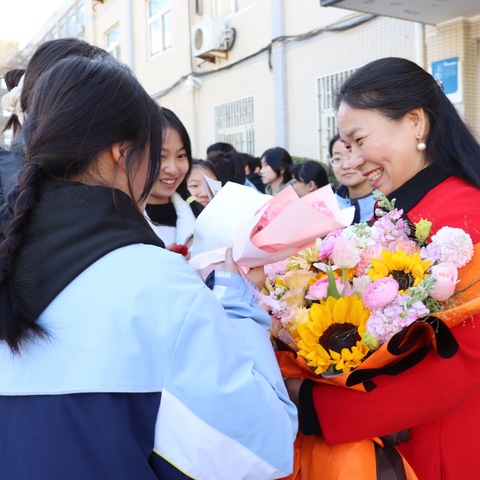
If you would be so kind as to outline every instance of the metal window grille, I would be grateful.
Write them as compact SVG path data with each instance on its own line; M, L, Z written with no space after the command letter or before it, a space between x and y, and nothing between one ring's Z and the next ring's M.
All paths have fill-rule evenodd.
M214 107L215 131L216 141L229 143L235 147L239 152L248 153L254 155L255 144L254 125L254 106L253 97L248 97L220 105Z
M328 151L329 140L337 133L336 118L334 108L334 102L336 91L341 85L356 69L352 69L344 71L335 73L330 75L324 76L318 78L318 101L319 123L319 133L320 155L320 159L326 162L329 156Z

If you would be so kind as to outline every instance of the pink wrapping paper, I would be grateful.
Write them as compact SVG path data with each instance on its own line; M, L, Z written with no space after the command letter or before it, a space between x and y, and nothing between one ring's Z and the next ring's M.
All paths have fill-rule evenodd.
M226 248L231 246L233 250L233 257L237 264L245 272L251 267L261 266L283 260L297 252L313 244L317 238L322 238L334 230L350 225L353 219L355 210L353 206L340 210L332 188L328 185L300 198L290 185L265 202L249 219L238 226L233 237L233 243L219 248L213 241L213 237L218 238L214 231L222 226L222 219L220 215L215 216L215 225L210 225L207 234L211 231L212 243L215 247L210 251L204 251L193 257L190 261L190 265L199 272L205 272L211 270L214 265L223 262ZM231 210L224 214L231 216L236 214ZM238 186L231 191L238 196ZM202 239L202 243L208 243L207 239Z
M322 238L332 231L350 225L354 216L354 207L340 209L331 187L328 185L299 198L292 187L288 186L264 205L255 216L241 227L233 245L233 258L240 267L251 267L260 266L286 259L295 253L313 244L317 238ZM274 217L266 226L259 230L259 226L262 222L262 216L267 215L270 210Z

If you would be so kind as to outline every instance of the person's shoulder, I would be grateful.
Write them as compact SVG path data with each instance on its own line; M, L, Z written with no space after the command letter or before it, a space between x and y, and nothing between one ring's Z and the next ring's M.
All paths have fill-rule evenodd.
M449 202L453 198L455 199L457 204L466 196L469 198L480 198L480 189L471 183L457 176L450 176L441 182L428 193L426 197L434 198L438 201L445 203Z
M480 241L480 218L480 189L474 185L456 176L450 176L429 191L418 204L409 211L408 215L412 221L416 222L423 218L427 220L432 221L434 230L447 226L463 229L469 233L475 243Z

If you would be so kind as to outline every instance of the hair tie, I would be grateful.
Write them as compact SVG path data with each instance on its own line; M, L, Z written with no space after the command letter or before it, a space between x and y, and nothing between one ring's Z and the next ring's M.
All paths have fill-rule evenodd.
M443 93L444 89L444 82L443 84L442 80L436 78L434 79L437 85Z
M16 115L20 124L23 124L24 118L24 114L21 105L21 93L24 81L24 76L23 74L18 84L18 85L13 88L2 97L2 107L13 115Z

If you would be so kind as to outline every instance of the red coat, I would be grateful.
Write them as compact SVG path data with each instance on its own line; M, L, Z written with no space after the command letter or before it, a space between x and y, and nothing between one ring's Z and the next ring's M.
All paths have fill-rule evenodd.
M433 350L416 366L395 377L381 376L374 379L378 387L367 393L321 384L316 385L313 390L313 403L326 441L331 444L339 444L387 434L405 429L409 430L412 439L400 445L399 449L409 462L421 480L477 480L480 476L479 454L480 414L480 315L452 329L460 347L458 353L449 360L441 359ZM470 234L474 243L480 242L480 190L455 177L449 177L431 190L408 212L408 217L415 222L423 218L433 222L433 231L445 226L462 228Z

